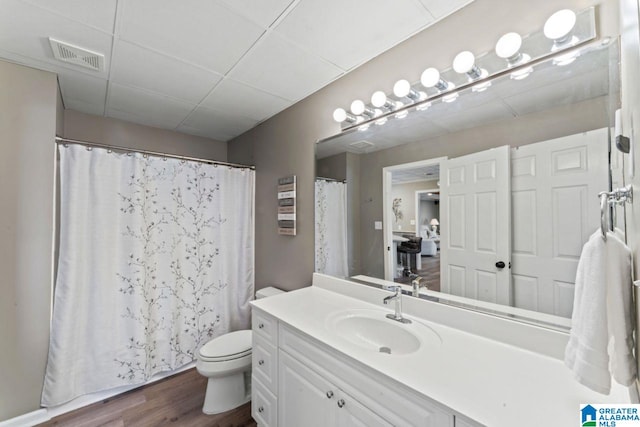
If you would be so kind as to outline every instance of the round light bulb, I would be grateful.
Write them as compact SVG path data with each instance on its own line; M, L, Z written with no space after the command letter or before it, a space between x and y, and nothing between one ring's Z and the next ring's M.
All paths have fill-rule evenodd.
M344 122L347 118L347 112L342 108L336 108L333 113L333 117L334 121L340 123Z
M386 94L382 91L378 91L374 92L371 98L371 102L373 106L378 108L382 107L386 104L387 100L387 98Z
M364 113L365 109L365 105L363 101L359 100L354 100L351 105L350 108L351 112L356 115L360 115Z
M544 35L551 40L561 40L568 36L574 27L576 22L576 13L568 9L564 9L556 12L547 19L544 26Z
M410 83L406 80L405 79L401 79L396 82L394 86L393 91L394 95L400 98L406 97L410 92L411 91L411 87Z
M454 59L453 64L453 68L457 73L462 74L467 73L472 70L475 64L475 57L472 52L468 51L463 51L458 54Z
M440 80L440 74L438 70L434 68L428 68L421 74L421 83L424 87L431 88L435 86Z
M522 38L519 34L514 32L510 32L503 35L497 42L495 47L495 51L497 56L503 59L508 59L513 57L517 55L522 45Z

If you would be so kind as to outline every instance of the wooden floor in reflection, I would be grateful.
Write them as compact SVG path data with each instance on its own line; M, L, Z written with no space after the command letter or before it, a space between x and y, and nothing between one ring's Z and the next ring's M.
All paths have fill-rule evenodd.
M434 291L440 291L440 251L438 251L435 256L421 256L421 269L417 270L415 268L411 271L423 278L422 284L426 279L427 289ZM412 280L408 277L401 277L394 280L396 283L410 284Z

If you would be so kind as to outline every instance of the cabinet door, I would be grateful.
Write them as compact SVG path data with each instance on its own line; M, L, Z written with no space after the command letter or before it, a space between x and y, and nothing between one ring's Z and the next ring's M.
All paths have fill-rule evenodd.
M337 409L337 421L336 426L341 427L392 427L392 425L350 396L342 392L340 392L334 403Z
M337 389L328 381L281 350L279 356L278 407L279 420L278 427L298 427L302 426L309 427L323 427L336 425L336 415L338 408L336 402Z

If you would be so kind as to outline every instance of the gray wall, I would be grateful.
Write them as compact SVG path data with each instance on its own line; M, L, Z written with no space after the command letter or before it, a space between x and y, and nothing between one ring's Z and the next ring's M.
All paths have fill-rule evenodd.
M347 152L317 160L316 165L316 175L319 177L329 178L341 181L347 180L347 154L351 154Z
M52 276L52 249L54 226L53 212L55 151L53 141L56 130L56 104L57 82L54 74L0 61L0 144L1 148L0 167L0 269L2 276L0 283L0 399L0 421L38 409L42 387L48 347Z
M418 230L422 230L422 227L426 226L427 228L431 230L433 226L429 225L429 221L434 218L438 219L440 222L440 213L439 204L436 204L436 201L432 200L420 200L420 209L419 216L420 214L419 222L419 226ZM439 225L437 229L439 232Z
M0 421L36 410L39 406L48 350L54 251L54 197L55 135L96 142L222 161L226 160L227 143L129 123L119 120L88 115L64 109L54 74L0 61L0 123L2 151L0 170L0 192L2 203L0 214L0 270L2 274L0 285L0 408Z
M127 147L136 149L163 152L178 155L182 155L223 161L227 161L227 143L197 136L193 136L171 131L127 122L122 120L86 114L71 110L65 110L64 117L64 137L74 139Z
M400 184L392 185L391 194L392 199L401 198L401 205L400 209L404 217L397 222L393 213L389 213L392 221L392 229L395 231L405 231L411 234L420 231L419 225L422 225L416 217L416 191L438 189L437 181L431 180L427 181L423 181ZM363 224L363 228L374 229L374 223L369 224ZM373 231L380 233L378 229ZM382 191L382 185L379 190ZM414 220L414 224L410 223Z
M601 34L616 35L618 18L616 2L601 0L550 0L535 3L525 0L477 0L463 9L372 60L229 143L229 161L256 164L256 286L275 285L287 289L298 288L310 284L314 261L313 215L314 145L317 140L337 133L340 127L332 121L332 112L335 108L348 106L355 98L368 99L375 90L384 89L390 91L395 81L402 77L417 82L422 71L429 66L445 69L449 67L456 53L468 49L479 52L492 50L499 36L510 31L526 34L540 29L549 15L561 8L580 10L591 5L599 5L598 27ZM294 173L298 178L298 235L294 237L279 236L277 232L276 213L276 178ZM382 195L376 192L363 193L362 224L373 224L373 217L364 217L371 210L363 208L379 201ZM476 151L487 144L498 145L498 141L489 139L477 145L471 133L457 151ZM378 241L361 240L363 252L382 250L382 236ZM370 165L362 162L362 175L381 182L378 171L368 169ZM434 153L421 153L430 157L448 151L446 147L433 147ZM534 135L523 135L524 139L544 139ZM362 186L372 182L361 179ZM503 142L506 135L498 135Z
M384 249L382 232L373 229L369 224L382 220L383 207L382 194L382 167L445 156L456 157L504 145L519 146L608 126L607 115L607 101L606 96L574 105L561 107L537 113L517 117L510 120L449 134L426 141L383 150L361 156L361 197L372 199L371 207L361 212L361 246L367 248L368 254L362 257L362 274L378 277L384 277Z

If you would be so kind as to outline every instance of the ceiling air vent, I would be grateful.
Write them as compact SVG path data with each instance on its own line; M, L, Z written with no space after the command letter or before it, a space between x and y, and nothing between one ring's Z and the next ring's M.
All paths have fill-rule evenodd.
M363 150L374 146L374 144L370 142L365 140L361 140L361 141L354 142L349 144L349 146L356 149Z
M104 68L104 55L99 53L93 52L49 37L54 57L58 60L91 69L95 71L102 71Z

